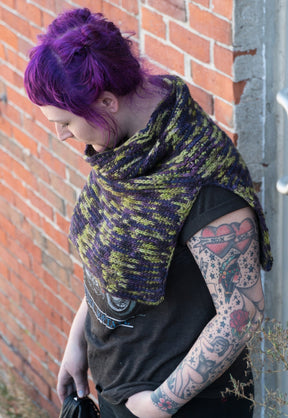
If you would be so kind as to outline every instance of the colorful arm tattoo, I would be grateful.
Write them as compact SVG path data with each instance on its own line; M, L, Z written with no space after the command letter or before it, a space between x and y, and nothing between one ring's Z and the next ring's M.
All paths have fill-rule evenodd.
M208 323L187 355L165 382L152 394L152 402L161 410L174 414L181 406L199 393L219 377L233 362L243 349L246 343L262 320L264 305L264 301L260 277L259 248L258 232L251 209L245 208L221 219L230 221L223 223L219 220L204 228L189 240L187 244L199 267L212 296L217 313L215 317Z
M166 412L169 414L173 415L177 412L179 408L179 404L173 400L159 387L159 388L155 390L152 394L151 398L154 405L158 407L161 411Z

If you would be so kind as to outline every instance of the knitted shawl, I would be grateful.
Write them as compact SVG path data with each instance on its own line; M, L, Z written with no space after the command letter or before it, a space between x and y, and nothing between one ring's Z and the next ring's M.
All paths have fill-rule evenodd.
M100 286L115 296L131 299L147 304L158 304L163 300L165 292L165 284L169 267L181 228L201 188L206 185L216 185L230 190L245 199L258 215L260 233L261 261L263 269L270 270L272 263L268 233L260 203L255 193L247 167L230 139L206 114L191 97L187 87L179 77L166 76L164 80L169 86L169 93L153 113L146 127L112 150L96 153L90 145L85 148L86 159L92 169L75 207L71 222L69 238L76 247L84 264L97 279Z

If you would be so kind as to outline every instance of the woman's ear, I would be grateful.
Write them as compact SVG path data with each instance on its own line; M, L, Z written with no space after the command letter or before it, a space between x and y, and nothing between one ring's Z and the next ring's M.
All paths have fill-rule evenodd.
M117 97L112 93L108 91L103 91L100 95L94 105L95 105L96 108L104 110L109 113L114 114L118 112L119 108L119 101Z

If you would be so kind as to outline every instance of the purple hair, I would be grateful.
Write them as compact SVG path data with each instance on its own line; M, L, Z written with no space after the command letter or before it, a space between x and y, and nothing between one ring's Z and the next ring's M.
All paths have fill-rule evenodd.
M30 60L25 72L24 83L29 99L39 106L51 105L66 110L84 118L94 125L107 126L107 122L103 116L96 113L92 105L103 91L109 91L117 96L122 96L135 92L138 86L143 85L145 73L131 51L131 41L121 35L120 30L100 13L93 14L86 8L67 11L58 16L48 27L47 33L38 36L39 44L30 51Z

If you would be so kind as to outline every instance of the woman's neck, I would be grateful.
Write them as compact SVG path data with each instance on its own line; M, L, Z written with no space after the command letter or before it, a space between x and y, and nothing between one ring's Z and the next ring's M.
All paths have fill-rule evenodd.
M167 94L167 90L147 82L145 86L131 96L127 96L120 99L121 111L121 118L122 132L126 131L126 137L131 137L137 132L145 128L148 123L150 119L152 114L159 104Z

